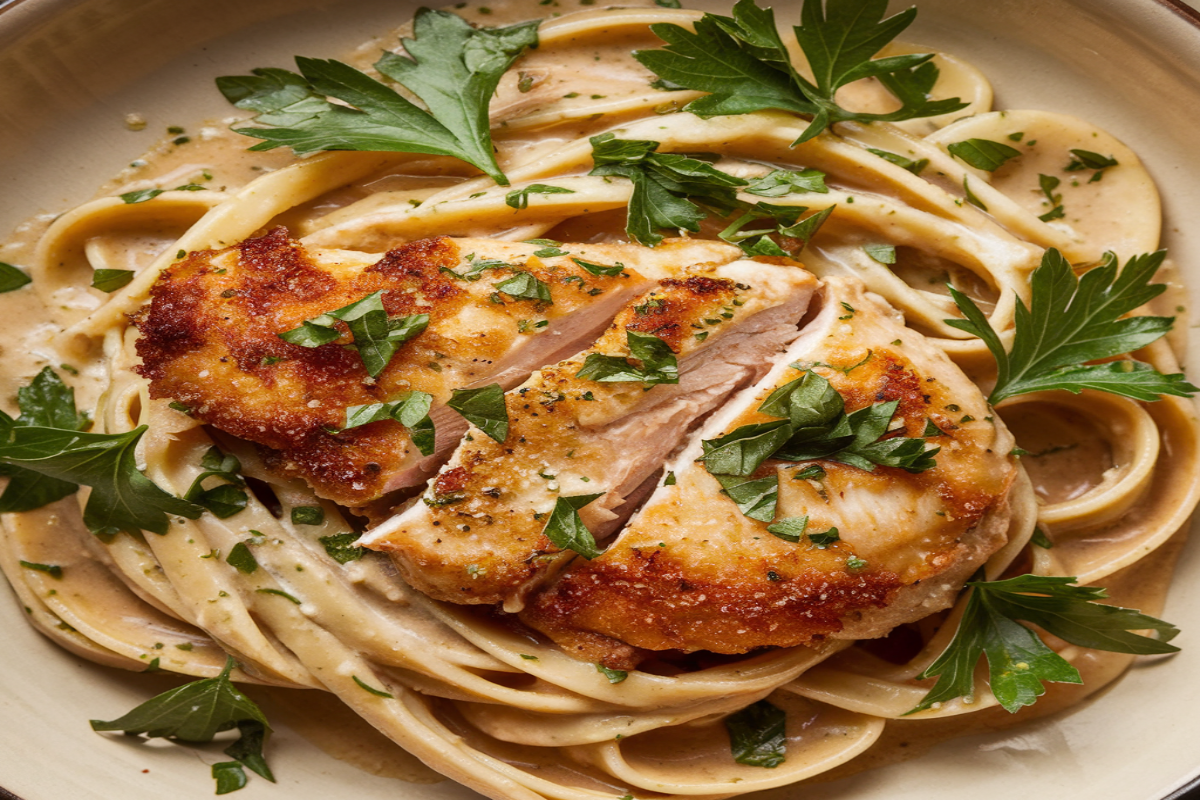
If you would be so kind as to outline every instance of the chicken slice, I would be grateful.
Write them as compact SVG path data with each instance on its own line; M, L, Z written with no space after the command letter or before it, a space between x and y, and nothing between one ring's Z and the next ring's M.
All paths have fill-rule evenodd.
M822 310L761 382L741 393L710 418L669 466L674 484L660 485L607 551L593 560L576 559L533 598L520 618L580 658L628 669L648 650L707 651L734 654L763 647L811 644L825 638L870 638L950 605L968 576L1006 541L1010 515L1008 497L1016 475L1012 436L990 412L982 393L939 351L893 317L893 312L855 280L831 278L822 287ZM812 369L842 395L847 412L892 399L899 402L889 435L920 438L940 447L934 468L915 473L896 467L875 466L872 472L832 460L797 462L768 459L751 477L778 477L778 499L773 522L807 516L809 533L795 543L773 535L767 523L744 515L698 459L703 455L702 444L743 426L777 419L758 410L770 392ZM838 542L821 535L834 527L840 535Z
M498 383L511 388L539 366L565 358L593 342L620 308L659 279L695 263L726 263L740 256L738 248L718 243L668 242L656 249L625 245L563 245L559 247L483 239L437 238L406 243L381 256L340 250L308 250L281 229L223 250L190 253L164 272L152 290L152 301L138 318L140 374L149 379L151 397L175 400L195 417L233 436L261 444L266 464L282 474L304 478L319 495L348 506L360 506L392 490L424 483L465 432L466 422L443 405L455 389ZM428 327L401 346L381 374L371 378L356 350L345 347L351 335L311 349L284 341L277 335L380 290L388 318L428 313ZM432 394L438 435L433 457L422 457L403 425L390 419L343 431L346 407L386 402L411 389ZM510 295L498 286L525 272L543 286L550 299L515 290ZM572 259L628 267L617 274L593 274Z
M525 595L573 554L562 550L544 533L559 498L598 495L578 512L593 535L600 539L617 528L653 486L652 478L695 423L736 391L763 376L776 356L795 338L817 280L799 267L739 261L708 271L695 270L686 278L665 280L624 309L592 349L537 373L505 397L510 431L502 444L473 428L419 502L367 534L359 544L390 553L403 576L415 587L433 597L457 603L503 603L508 611L520 610ZM678 358L678 382L649 386L637 381L602 382L576 375L593 354L629 356L628 332L651 334L668 345Z

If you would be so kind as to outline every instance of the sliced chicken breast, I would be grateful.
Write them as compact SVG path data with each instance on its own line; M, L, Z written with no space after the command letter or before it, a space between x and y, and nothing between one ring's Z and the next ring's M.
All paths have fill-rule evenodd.
M530 599L521 619L581 658L616 668L630 668L649 650L743 653L760 647L811 644L826 638L870 638L950 605L967 577L1006 541L1010 516L1008 496L1018 470L1011 453L1014 441L975 386L944 355L904 326L889 307L854 280L831 278L822 287L822 310L763 380L730 401L692 436L686 449L668 465L669 475L605 553L593 560L575 559L554 581ZM828 458L800 461L766 460L749 477L779 491L774 512L746 516L706 466L704 445L747 425L779 420L759 409L772 392L810 371L822 376L843 397L846 413L884 402L899 402L886 437L925 438L927 451L938 445L934 467L916 473L895 466L875 466L872 471Z
M391 491L425 482L467 429L461 418L443 406L453 390L497 383L508 389L536 368L569 356L590 344L628 301L660 279L697 263L725 264L741 256L737 248L719 243L672 241L654 249L619 245L560 245L442 237L403 244L381 256L347 251L306 249L281 229L224 250L189 253L164 273L152 290L152 301L138 318L140 374L149 379L151 397L174 400L182 410L222 431L261 445L267 465L281 473L305 479L319 495L348 506L361 506ZM369 375L344 322L335 323L343 335L333 342L310 348L287 342L278 335L379 291L389 319L428 314L427 328L402 345L378 376ZM412 389L432 394L438 434L434 456L424 458L401 423L388 419L343 431L347 407L388 401ZM575 260L627 267L620 271L587 269Z
M556 509L569 498L590 498L577 512L593 537L602 540L620 525L653 486L652 478L694 425L736 391L763 376L777 355L799 335L799 326L817 281L798 267L739 261L711 270L692 269L689 277L665 280L625 308L595 346L571 359L541 370L505 397L510 430L502 443L473 428L418 503L367 534L359 544L390 553L402 574L414 587L436 598L458 603L502 603L509 612L521 609L525 595L573 554L548 536L548 526L558 525ZM587 363L630 356L630 338L645 334L668 346L677 364L679 382L599 381L587 376Z

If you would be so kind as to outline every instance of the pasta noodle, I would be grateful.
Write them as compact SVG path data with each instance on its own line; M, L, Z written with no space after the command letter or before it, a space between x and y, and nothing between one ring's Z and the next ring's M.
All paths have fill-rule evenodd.
M945 322L961 316L945 283L973 297L1009 343L1019 301L1030 303L1029 277L1047 248L1057 248L1074 264L1094 263L1108 250L1125 259L1157 248L1161 226L1157 189L1131 149L1087 122L1049 111L992 111L988 79L961 59L942 53L935 97L959 96L969 105L958 113L894 123L849 123L797 145L807 121L777 111L703 119L678 110L702 92L653 90L629 50L656 46L650 24L695 22L698 12L637 5L625 9L588 8L542 23L539 46L519 63L535 88L523 92L510 71L491 104L493 137L508 187L447 156L407 153L327 152L302 159L267 153L271 168L243 185L166 191L143 203L105 195L62 214L42 231L29 260L38 309L29 327L52 324L51 363L73 363L81 408L95 407L94 431L116 435L148 425L137 454L148 478L171 495L183 496L203 472L202 457L214 444L237 457L256 488L243 511L228 517L172 518L169 535L95 537L79 514L87 492L40 509L3 515L0 563L34 626L67 649L102 664L213 678L233 654L239 682L328 691L400 746L447 776L490 797L518 800L677 796L724 797L796 783L853 762L901 718L937 723L964 714L999 724L1001 713L981 671L974 700L959 698L911 715L933 682L918 678L947 647L966 602L903 628L919 641L897 660L870 643L841 640L675 662L670 669L633 670L619 683L541 637L469 606L438 602L409 587L380 553L340 564L319 541L356 528L351 513L265 465L260 451L150 398L149 381L136 373L138 329L129 322L179 253L225 248L284 224L305 247L370 254L431 236L598 241L618 239L632 184L592 175L592 137L615 129L623 139L654 140L662 153L712 153L727 174L755 178L774 168L821 170L829 183L827 193L799 191L771 199L776 205L835 211L798 257L815 276L861 281L985 389L996 379L985 342ZM1031 456L1013 488L1007 542L984 565L987 580L1022 571L1106 586L1115 603L1158 613L1167 588L1141 586L1141 571L1172 558L1172 541L1200 499L1200 444L1193 404L1178 396L1147 403L1089 390L1077 396L1058 390L1015 397L997 411ZM724 719L765 697L787 715L787 760L769 769L733 761ZM1105 152L1118 163L1101 181L1062 188L1071 217L1045 222L1038 175L1056 170L1072 147ZM970 138L1005 140L1016 130L1040 144L1002 173L977 169L948 154L947 145ZM1133 656L1110 654L1098 660L1076 645L1052 640L1059 655L1085 668L1088 693L1116 678ZM1165 339L1136 354L1164 374L1179 372L1180 353ZM258 569L246 573L211 555L230 553L251 532ZM99 269L135 269L130 283L106 295L88 287ZM245 146L245 137L226 132L197 147L209 161ZM864 110L886 110L891 99L879 86L856 86L852 102ZM509 202L510 193L549 181L570 192L537 195L522 208ZM882 264L862 248L882 241L895 248L895 264ZM292 511L317 505L324 511L319 524L297 524ZM929 162L919 175L873 150ZM1029 717L1066 703L1052 688ZM497 17L526 18L537 10L497 7ZM365 71L376 53L363 51L350 61ZM1049 535L1053 548L1031 546L1037 528ZM23 385L29 374L7 374L5 387ZM58 577L22 564L59 565ZM593 54L604 71L588 75ZM124 189L148 188L141 176Z

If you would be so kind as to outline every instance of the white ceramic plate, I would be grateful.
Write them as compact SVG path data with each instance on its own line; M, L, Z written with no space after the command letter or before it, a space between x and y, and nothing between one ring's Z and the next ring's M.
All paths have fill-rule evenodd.
M150 146L167 125L194 127L229 112L211 78L260 66L290 66L292 54L331 57L411 16L416 4L399 0L24 0L0 1L0 231L6 232L34 212L63 210L88 198L96 186ZM995 81L998 108L1043 108L1076 114L1105 127L1137 151L1163 190L1166 244L1191 279L1194 308L1200 284L1200 232L1194 210L1200 207L1200 15L1165 0L919 0L920 18L904 38L965 56ZM1161 799L1198 778L1200 763L1200 554L1195 545L1185 553L1164 617L1183 627L1181 655L1135 667L1117 686L1072 712L1003 733L976 736L942 744L924 757L836 782L776 791L778 798L925 800L1016 797ZM25 800L211 798L207 768L187 749L93 734L87 718L114 718L152 693L144 677L95 667L60 650L27 627L17 606L0 588L0 785ZM364 800L400 797L427 800L473 796L453 784L412 784L374 777L326 756L285 728L273 740L270 754L279 785L255 779L236 797L305 800L345 794ZM150 122L145 133L128 132L122 122L129 111L143 113ZM795 0L777 0L777 6L799 12Z

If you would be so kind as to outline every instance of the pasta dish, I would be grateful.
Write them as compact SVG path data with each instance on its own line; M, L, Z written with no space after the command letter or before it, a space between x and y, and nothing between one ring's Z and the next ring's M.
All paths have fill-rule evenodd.
M513 800L736 796L854 769L859 755L887 750L898 723L947 737L965 726L1017 723L1074 704L1114 680L1139 656L1173 653L1175 627L1159 618L1183 527L1200 499L1198 431L1174 318L1186 312L1163 250L1158 190L1133 150L1090 122L1051 111L993 110L989 80L959 56L909 47L900 39L915 10L887 18L878 0L806 0L794 21L743 0L726 16L681 9L672 1L571 7L544 0L428 11L340 61L304 58L216 81L240 116L197 137L181 129L95 197L14 239L0 268L0 306L20 322L4 367L0 565L35 628L70 651L105 665L197 679L93 728L199 743L232 729L228 757L211 767L220 794L271 774L268 716L250 699L261 686L324 691L428 766L485 796Z

